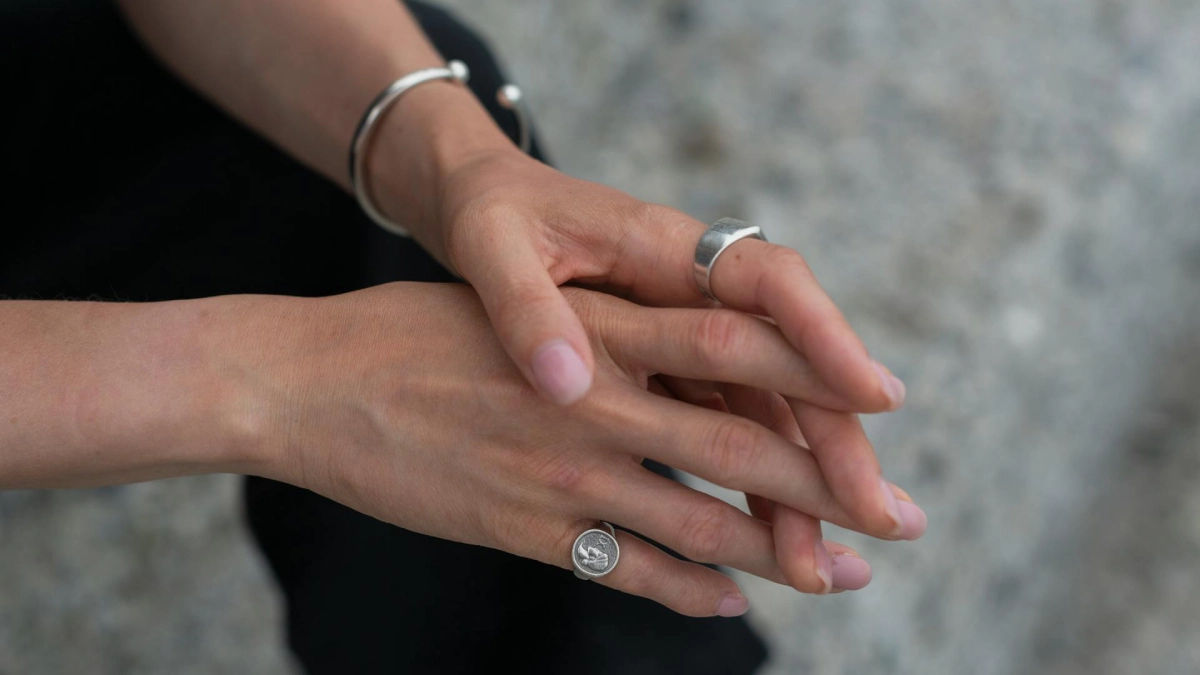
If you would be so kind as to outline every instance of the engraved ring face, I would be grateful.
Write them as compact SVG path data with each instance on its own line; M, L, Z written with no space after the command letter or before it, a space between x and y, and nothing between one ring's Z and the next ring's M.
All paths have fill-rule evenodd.
M619 556L619 547L614 536L608 532L598 529L590 529L585 531L577 537L572 548L572 555L576 576L585 579L596 578L611 572L616 566Z

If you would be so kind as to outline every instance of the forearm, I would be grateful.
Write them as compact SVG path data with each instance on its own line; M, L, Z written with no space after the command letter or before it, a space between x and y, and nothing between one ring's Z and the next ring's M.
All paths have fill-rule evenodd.
M307 165L348 189L347 154L353 130L368 103L383 87L406 72L445 64L406 8L396 0L311 0L307 1L215 0L200 3L183 0L122 0L118 2L143 40L170 68L212 100ZM432 219L431 202L437 194L439 177L477 152L512 146L467 89L442 80L421 85L399 100L380 123L368 154L370 186L388 215L419 231Z
M239 354L246 354L247 335L230 332L228 314L250 300L217 298L164 303L117 303L46 301L0 301L0 446L0 487L63 487L123 483L177 475L222 471L258 473L266 465L253 442L262 413L241 396ZM240 342L241 351L233 350L230 342Z

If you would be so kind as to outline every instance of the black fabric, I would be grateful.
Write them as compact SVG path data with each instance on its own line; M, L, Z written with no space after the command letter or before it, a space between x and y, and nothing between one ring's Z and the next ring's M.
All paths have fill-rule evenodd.
M11 297L159 300L237 293L327 295L392 280L449 281L453 278L410 241L390 236L369 223L346 194L296 163L189 91L147 56L107 3L27 1L0 3L0 29L8 51L1 67L9 95L4 105L7 209L0 231L0 294ZM506 671L541 673L749 673L764 661L766 648L742 619L686 619L647 601L577 580L568 572L489 549L452 543L396 528L289 485L249 477L245 491L246 517L286 597L288 644L309 673L468 673ZM445 11L413 2L409 4L443 55L464 60L472 67L472 88L511 135L515 122L492 98L502 77L486 46Z

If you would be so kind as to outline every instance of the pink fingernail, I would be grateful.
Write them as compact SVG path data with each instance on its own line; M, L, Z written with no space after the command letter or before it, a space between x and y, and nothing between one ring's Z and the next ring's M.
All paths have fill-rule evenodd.
M716 612L718 616L725 617L735 617L744 614L748 609L748 602L746 598L740 594L736 593L731 593L725 595L720 601Z
M564 339L555 339L545 343L535 351L532 360L532 371L539 388L557 404L565 405L575 402L587 392L591 385L592 377L583 361L574 349Z
M835 589L856 590L863 588L870 582L872 574L870 566L866 561L856 556L848 554L833 555L832 566L832 585Z
M879 377L885 393L894 407L899 406L904 402L906 394L906 388L903 382L897 377L889 372L883 365L876 361L871 362Z
M925 531L927 526L927 517L923 510L915 504L903 500L899 504L900 513L903 524L898 536L903 539L910 540L919 538Z
M815 558L815 570L817 575L821 580L824 587L821 593L828 593L831 589L833 585L833 561L828 551L822 541L817 541L814 548Z
M904 520L901 513L898 500L892 490L890 483L881 477L880 482L886 513L893 522L893 530L889 533L893 536L902 536L904 529Z

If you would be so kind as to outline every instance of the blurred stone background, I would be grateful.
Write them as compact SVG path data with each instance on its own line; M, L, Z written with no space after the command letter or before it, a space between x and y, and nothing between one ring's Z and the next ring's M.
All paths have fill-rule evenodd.
M766 673L1200 673L1200 666L1200 365L1200 1L1078 2L927 0L888 4L861 0L500 2L453 0L448 3L489 36L530 100L543 138L560 168L680 208L705 221L732 214L760 223L773 239L800 249L874 353L908 383L910 397L903 411L867 420L888 477L909 490L930 515L929 533L917 543L881 543L828 527L827 535L858 547L874 566L875 580L863 591L818 599L739 575L752 603L751 617L775 649ZM290 673L280 636L278 599L241 525L235 478L203 477L100 490L0 493L0 673Z

